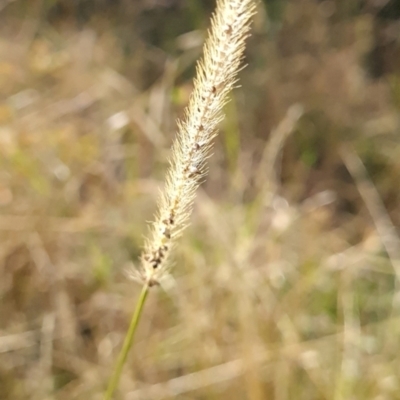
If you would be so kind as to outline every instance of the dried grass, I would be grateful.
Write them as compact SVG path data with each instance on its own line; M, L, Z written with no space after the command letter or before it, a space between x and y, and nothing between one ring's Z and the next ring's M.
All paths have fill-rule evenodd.
M242 89L235 91L208 167L213 171L199 189L190 226L182 237L173 257L175 286L151 296L137 338L136 351L131 354L121 380L121 393L137 398L157 391L158 398L247 399L396 399L398 395L399 332L398 297L392 256L384 249L381 222L390 219L395 235L400 222L398 186L399 175L398 122L399 75L395 60L399 45L388 36L397 30L395 22L367 10L348 11L339 7L357 2L289 0L286 7L265 12L261 5L246 55L249 65L241 74ZM4 399L85 399L99 396L123 337L138 287L127 281L122 271L140 256L143 232L155 209L154 200L168 164L169 144L172 140L174 122L188 102L195 60L200 52L198 41L188 42L181 53L176 52L175 32L203 29L209 16L205 9L188 14L177 6L148 31L139 31L159 10L141 8L128 16L136 23L122 25L123 15L115 16L117 23L98 15L78 26L70 14L49 24L39 3L13 1L1 9L0 62L0 397ZM353 178L344 165L341 151L344 146L360 159L368 174ZM282 137L278 128L293 104L302 105L303 115ZM378 194L374 205L364 201L358 189L361 185ZM183 22L169 35L170 17ZM40 56L49 60L37 69ZM265 169L273 182L262 180ZM265 156L276 156L273 164Z

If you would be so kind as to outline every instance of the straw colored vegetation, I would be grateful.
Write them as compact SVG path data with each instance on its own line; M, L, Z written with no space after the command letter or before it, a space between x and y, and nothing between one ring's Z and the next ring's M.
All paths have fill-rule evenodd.
M248 67L240 72L241 88L233 91L209 162L207 181L198 188L189 225L168 259L173 272L161 287L153 286L116 395L123 399L236 399L265 400L360 399L389 400L399 398L400 322L398 294L400 269L399 157L400 57L396 1L382 2L280 0L260 2L245 55ZM177 118L184 121L196 62L200 55L214 2L152 1L123 2L81 1L26 2L15 0L0 4L0 399L100 399L124 337L141 286L126 277L126 272L139 267L143 238L157 208L157 200L168 166Z

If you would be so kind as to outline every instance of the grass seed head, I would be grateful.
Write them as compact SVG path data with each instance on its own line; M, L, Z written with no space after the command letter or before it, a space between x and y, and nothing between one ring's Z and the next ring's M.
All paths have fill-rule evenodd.
M210 155L218 124L223 118L222 110L228 99L228 95L237 82L236 76L241 66L246 39L249 35L250 25L256 7L252 0L218 0L216 11L212 18L210 31L204 47L204 58L199 61L193 90L183 120L178 121L178 132L172 148L172 153L164 190L160 196L157 215L150 228L150 232L142 253L140 274L143 281L150 285L156 285L167 271L169 255L175 241L182 233L188 222L197 189L206 172L206 161Z

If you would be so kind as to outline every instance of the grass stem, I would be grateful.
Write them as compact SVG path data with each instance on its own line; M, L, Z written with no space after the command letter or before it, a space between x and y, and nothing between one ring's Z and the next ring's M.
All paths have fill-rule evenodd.
M149 290L149 284L144 284L136 305L130 324L129 328L125 337L124 342L118 357L117 362L112 375L108 383L107 389L104 396L104 400L111 400L114 392L118 385L124 364L125 364L128 354L133 342L134 335L136 331Z

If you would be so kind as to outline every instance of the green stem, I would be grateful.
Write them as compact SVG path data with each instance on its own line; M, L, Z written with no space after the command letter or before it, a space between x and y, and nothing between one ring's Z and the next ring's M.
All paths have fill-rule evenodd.
M146 300L149 289L149 284L144 284L135 308L130 324L129 328L125 337L123 345L118 357L116 365L112 375L108 383L108 386L104 396L104 400L111 400L114 392L118 385L122 371L124 365L126 361L128 353L131 347L133 342L133 338L136 331L137 326L140 319L144 304Z

